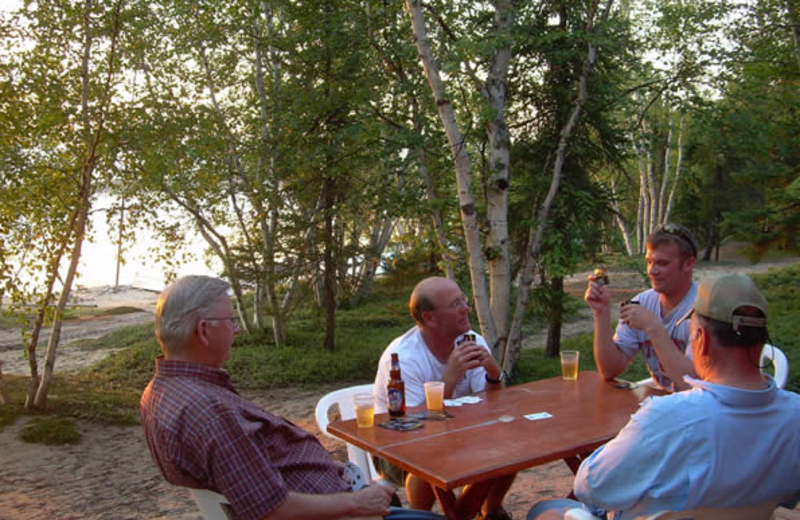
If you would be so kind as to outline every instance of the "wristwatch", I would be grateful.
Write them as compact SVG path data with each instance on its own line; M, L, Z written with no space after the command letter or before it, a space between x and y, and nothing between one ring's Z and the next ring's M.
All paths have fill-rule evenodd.
M505 376L505 372L501 370L499 377L496 379L489 377L488 372L486 373L485 378L487 382L494 384L499 384L506 378Z

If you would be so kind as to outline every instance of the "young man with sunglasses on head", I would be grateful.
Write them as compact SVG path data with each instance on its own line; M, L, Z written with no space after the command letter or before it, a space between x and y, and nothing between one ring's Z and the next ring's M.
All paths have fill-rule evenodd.
M613 379L624 371L637 353L642 353L655 383L662 388L676 392L689 387L683 380L684 375L696 376L691 359L688 324L679 325L678 321L690 308L697 294L697 286L692 277L697 255L697 245L690 231L680 224L666 224L658 228L647 237L646 248L647 273L653 288L639 294L622 307L616 331L612 336L609 286L597 282L591 276L584 298L594 312L594 354L598 369L606 379Z
M469 300L454 281L441 277L431 277L423 280L413 290L409 303L409 310L417 324L403 335L390 343L381 356L374 386L375 413L385 413L388 408L387 385L390 379L391 353L398 353L405 390L406 406L415 406L425 403L424 382L441 381L445 382L444 399L451 399L483 391L489 386L500 386L502 377L501 369L493 357L485 340L471 329L469 315L470 309ZM400 486L404 480L410 506L415 509L430 509L435 499L432 489L425 481L413 475L403 475L400 470L381 459L375 459L377 468L386 479ZM481 519L502 519L509 518L501 506L502 499L513 481L513 476L498 479L482 508ZM471 334L470 339L465 339L465 334ZM467 512L464 517L473 517Z

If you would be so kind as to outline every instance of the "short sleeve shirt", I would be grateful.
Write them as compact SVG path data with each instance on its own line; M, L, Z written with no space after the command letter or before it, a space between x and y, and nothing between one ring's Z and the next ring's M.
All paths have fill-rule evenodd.
M425 402L424 383L430 381L441 381L445 366L429 350L419 328L415 326L404 334L390 343L381 356L379 363L374 386L375 413L386 413L388 404L387 385L390 379L391 353L397 353L401 368L401 375L404 382L407 406L416 406ZM486 371L482 366L467 371L457 383L453 394L454 398L483 391L486 386ZM468 331L476 336L476 343L488 351L489 347L484 338L473 331Z
M697 284L693 283L689 290L679 304L666 316L662 316L661 304L659 294L652 289L642 292L633 299L662 319L663 324L676 347L691 360L692 354L691 348L686 348L689 344L689 321L676 325L679 320L689 312L697 294ZM644 331L631 328L619 320L613 340L626 356L630 359L639 351L643 354L646 364L653 378L661 388L675 391L673 382L664 374L662 365L648 335Z
M182 361L157 359L155 375L143 394L140 407L140 416L149 450L159 470L170 483L180 486L216 490L230 501L233 516L237 520L257 520L272 512L285 501L290 491L314 494L322 494L349 491L350 485L341 476L341 466L334 462L315 436L286 420L266 412L242 397L233 389L227 371Z

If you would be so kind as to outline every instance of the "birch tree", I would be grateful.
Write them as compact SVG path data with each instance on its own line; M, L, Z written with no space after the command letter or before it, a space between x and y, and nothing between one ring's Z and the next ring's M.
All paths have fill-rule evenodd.
M498 43L488 58L487 80L483 83L470 63L464 64L475 86L493 112L487 124L488 139L492 144L491 180L489 188L487 217L489 232L485 253L479 230L479 218L472 190L472 170L466 142L457 122L451 95L447 91L429 38L420 0L406 0L405 5L411 20L412 29L424 70L429 83L454 161L458 197L468 254L473 297L481 330L495 356L501 352L507 340L511 281L507 219L507 191L509 187L510 159L510 138L505 121L505 106L507 93L508 69L511 58L509 31L514 22L514 10L511 2L499 1L492 3L492 32ZM489 282L488 288L484 270L488 262Z
M26 345L31 378L26 399L26 408L44 408L55 369L63 315L77 271L98 173L107 169L113 155L113 134L119 127L119 84L122 66L121 36L129 20L130 8L122 1L100 6L92 0L85 0L76 6L45 2L27 6L17 14L17 46L8 56L8 67L14 71L8 78L15 111L28 110L29 119L15 128L16 180L9 185L11 192L21 195L12 206L17 213L10 228L3 229L4 238L21 238L18 233L29 233L28 239L19 248L10 250L22 264L28 279L34 280L35 290L25 291L24 283L10 282L16 289L21 289L20 299L34 298L37 305L36 317ZM42 326L46 318L52 318L53 323L46 351L43 372L39 372L36 351ZM41 255L34 262L29 254L38 251Z

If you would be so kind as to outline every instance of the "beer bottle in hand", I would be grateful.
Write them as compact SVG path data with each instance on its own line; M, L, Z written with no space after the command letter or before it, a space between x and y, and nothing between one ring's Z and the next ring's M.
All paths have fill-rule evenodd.
M400 365L397 353L391 353L391 359L390 380L387 386L388 400L388 409L390 416L397 417L404 416L406 411L404 382L401 377Z

